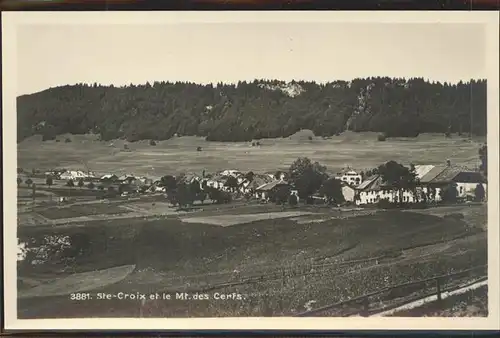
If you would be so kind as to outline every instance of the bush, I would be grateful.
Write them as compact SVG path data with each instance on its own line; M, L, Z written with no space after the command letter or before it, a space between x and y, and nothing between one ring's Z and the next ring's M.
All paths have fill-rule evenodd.
M200 146L198 146L197 149L197 151L202 151L202 147Z
M156 146L157 144L155 140L150 140L149 145L152 146Z
M480 202L484 201L486 193L485 192L483 185L480 183L478 183L475 189L474 193L474 197L475 201Z
M386 137L387 138L385 134L380 134L377 136L377 140L380 141L386 141Z
M290 206L297 206L298 202L298 199L296 195L295 194L291 194L289 197L289 198L288 202Z
M70 143L73 141L69 138L66 138L65 141L65 143Z
M312 141L313 137L312 139L312 136L308 136L308 140Z
M457 203L458 199L458 193L457 189L456 184L450 184L450 185L444 188L440 191L440 196L443 204L444 203Z

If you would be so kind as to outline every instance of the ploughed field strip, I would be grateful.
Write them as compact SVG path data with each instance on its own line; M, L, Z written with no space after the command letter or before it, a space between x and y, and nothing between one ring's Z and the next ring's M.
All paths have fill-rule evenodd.
M235 214L223 219L229 226L220 226L221 219L217 218L201 223L186 222L184 218L109 220L105 222L90 222L84 228L53 229L54 234L88 238L87 247L79 254L62 264L59 260L35 268L48 275L56 273L70 276L70 271L84 272L122 265L135 265L136 269L122 280L99 288L99 292L149 292L238 293L246 295L246 301L210 302L173 301L153 304L149 312L140 312L145 316L192 316L237 315L258 316L267 311L275 315L292 315L305 311L305 304L313 304L313 308L335 303L392 285L431 277L486 264L486 233L461 220L410 212L388 211L359 215L345 218L333 217L325 211L323 215L306 214L301 216L287 214L286 218L269 218L269 212L252 219L256 214L246 215L242 218ZM82 315L109 316L136 315L139 308L138 302L128 301L90 302L70 303L67 298L54 296L49 298L58 304L58 310L44 310L43 315L69 317ZM35 318L43 301L30 298L21 302L20 314L27 318ZM36 228L28 227L20 235L29 237L46 235L45 231L33 232ZM71 307L74 311L66 314L60 310ZM296 218L310 219L310 223L298 222ZM98 255L106 255L106 262L99 261ZM481 212L470 214L483 218Z
M193 223L204 223L223 226L229 226L237 224L242 224L249 223L254 221L269 220L283 218L298 217L296 216L308 215L313 214L309 212L293 211L290 212L281 212L259 213L253 214L231 215L208 216L202 217L192 217L182 218L182 222Z
M126 223L129 219L145 217L159 217L185 214L185 212L177 211L165 202L158 202L152 203L128 201L95 201L77 202L70 205L58 207L28 207L18 213L18 224L21 226L32 226L36 225L40 226L47 225L55 226L68 225L79 223L83 224L95 221L113 219L119 219Z
M67 219L80 217L84 216L101 215L110 215L123 214L131 211L118 205L105 203L100 204L80 205L74 205L67 207L59 207L41 208L40 210L36 210L36 212L46 218L51 219Z

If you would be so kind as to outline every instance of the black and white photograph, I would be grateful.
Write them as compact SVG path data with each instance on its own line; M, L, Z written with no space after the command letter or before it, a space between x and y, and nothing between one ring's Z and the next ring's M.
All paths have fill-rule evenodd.
M48 12L30 13L2 13L4 234L6 328L84 327L122 329L146 325L148 329L195 327L272 328L499 328L498 114L498 12L428 13L286 12L140 12Z

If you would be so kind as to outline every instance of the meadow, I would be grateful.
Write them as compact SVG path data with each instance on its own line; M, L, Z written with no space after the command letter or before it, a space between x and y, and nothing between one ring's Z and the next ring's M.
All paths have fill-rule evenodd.
M45 170L60 167L86 170L85 162L91 170L101 173L130 173L156 178L166 174L187 173L215 172L225 169L235 169L243 171L268 172L288 169L291 163L299 157L306 156L325 165L333 173L344 167L350 166L361 170L370 169L390 160L394 160L406 164L443 164L447 158L454 163L468 165L474 167L478 165L478 150L485 138L476 137L471 141L465 137L454 135L450 138L445 138L443 134L423 134L415 138L391 138L384 142L377 141L377 133L360 133L346 132L330 138L313 137L309 140L310 132L302 131L288 138L259 140L260 146L252 147L251 143L234 143L210 142L198 137L179 137L157 142L157 146L151 146L148 141L129 143L122 140L106 142L99 141L97 135L70 135L72 142L41 141L41 137L34 136L25 140L18 144L18 166L30 170L34 168ZM130 150L123 150L126 142ZM199 146L203 151L196 151Z

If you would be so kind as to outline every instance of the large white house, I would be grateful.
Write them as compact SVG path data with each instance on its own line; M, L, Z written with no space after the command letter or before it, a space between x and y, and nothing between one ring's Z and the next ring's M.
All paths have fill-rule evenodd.
M338 173L336 178L352 186L356 186L362 183L363 178L361 174L353 170L348 170L343 172Z
M384 183L382 178L379 174L372 177L356 187L357 193L355 200L356 205L361 205L377 203L381 200L386 200L390 202L395 202L400 201L400 194L402 194L401 201L405 203L413 203L417 202L421 199L420 196L419 191L401 190L401 191L388 186Z

